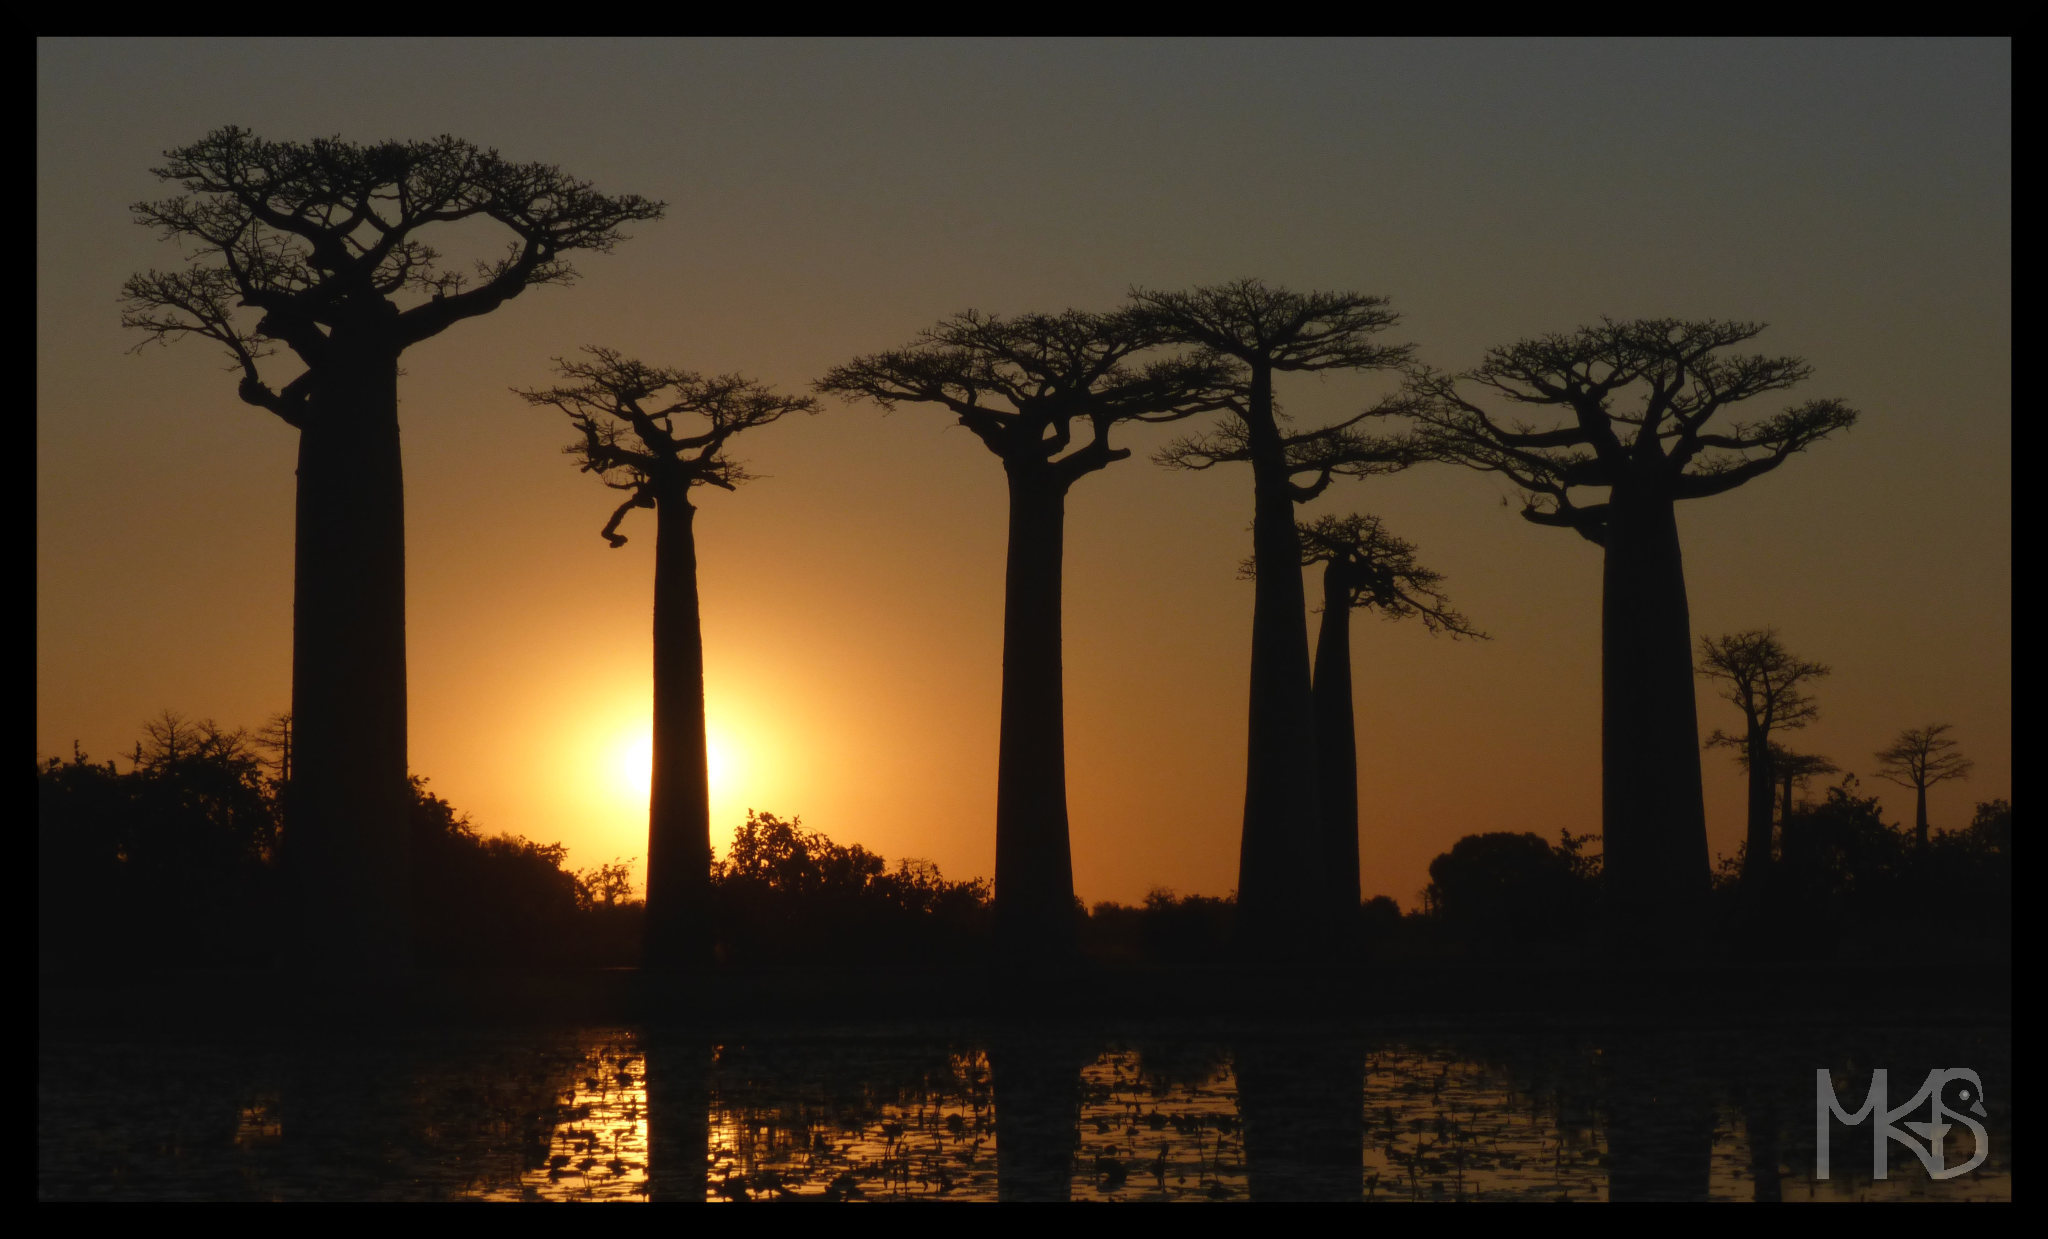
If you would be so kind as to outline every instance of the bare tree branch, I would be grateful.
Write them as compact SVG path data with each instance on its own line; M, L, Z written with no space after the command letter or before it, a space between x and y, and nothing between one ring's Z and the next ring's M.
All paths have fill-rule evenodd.
M632 491L601 532L615 549L627 541L616 530L630 508L655 507L659 494L685 494L690 487L708 485L730 490L752 477L723 451L728 440L742 431L772 423L791 413L816 413L821 407L813 397L780 395L763 384L738 375L706 376L684 369L651 367L608 348L588 347L585 359L555 359L557 372L568 384L547 389L512 389L530 404L554 408L567 416L580 437L564 449L584 472L596 473L609 488ZM700 428L696 433L677 433L676 419Z

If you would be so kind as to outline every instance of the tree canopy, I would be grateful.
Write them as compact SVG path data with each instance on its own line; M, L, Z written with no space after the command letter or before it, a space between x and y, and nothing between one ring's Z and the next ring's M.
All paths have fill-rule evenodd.
M1131 453L1109 444L1109 429L1120 421L1170 421L1223 407L1231 369L1217 358L1171 355L1142 359L1138 355L1160 344L1159 336L1133 313L1024 314L1005 318L969 310L924 331L906 348L864 356L829 371L816 387L822 392L872 400L887 409L903 403L933 403L948 409L967 430L1004 461L1045 466L1066 484ZM1077 444L1074 432L1078 421L1090 434Z
M1485 637L1451 606L1441 588L1443 575L1420 565L1414 545L1386 531L1380 518L1362 513L1342 516L1326 516L1297 524L1302 546L1301 563L1304 568L1319 563L1329 564L1337 573L1336 582L1351 609L1371 609L1386 619L1420 618L1429 631L1459 637ZM1248 573L1254 568L1248 560L1245 568Z
M665 205L636 195L609 196L545 163L518 164L452 136L361 145L330 137L305 143L267 141L232 126L168 153L155 175L184 189L178 196L134 205L135 219L188 246L184 269L138 273L123 286L124 325L147 332L145 343L196 334L226 347L242 375L240 398L301 426L309 393L306 373L278 387L266 382L258 364L283 344L311 370L337 359L337 333L374 331L393 352L437 334L460 320L489 312L532 285L568 283L576 274L564 255L577 250L608 252L623 236L624 223L661 218ZM462 264L448 258L428 240L470 220L490 220L509 233L502 253Z
M1709 425L1730 406L1802 383L1812 372L1802 358L1716 354L1762 333L1763 323L1648 319L1620 322L1604 318L1601 324L1492 349L1480 366L1460 376L1424 369L1414 379L1425 436L1437 457L1505 475L1523 491L1523 516L1534 523L1573 529L1596 544L1606 543L1610 503L1584 499L1585 488L1639 485L1685 500L1721 494L1781 465L1789 456L1855 422L1857 413L1838 399L1814 399L1754 421ZM1563 421L1546 425L1489 410L1461 390L1461 380L1512 409L1549 406Z
M1722 696L1743 711L1747 723L1765 733L1801 728L1818 716L1819 707L1802 686L1831 672L1826 665L1797 658L1788 651L1773 629L1761 629L1699 639L1699 674L1719 682ZM1718 746L1738 741L1717 730L1707 743Z
M531 404L556 408L567 415L581 437L563 449L585 472L595 474L609 488L629 492L601 532L614 549L628 540L616 530L632 507L653 507L656 492L666 487L679 496L693 486L708 485L730 490L753 476L724 453L728 440L740 431L771 423L790 413L815 413L820 406L813 397L779 395L760 382L733 375L709 377L684 369L652 367L607 348L591 347L586 361L557 359L557 372L571 383L545 390L514 390ZM678 417L687 419L679 432Z

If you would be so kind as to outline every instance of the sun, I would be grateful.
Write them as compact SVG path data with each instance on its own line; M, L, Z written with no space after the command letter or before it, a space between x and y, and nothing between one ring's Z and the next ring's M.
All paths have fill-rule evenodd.
M641 729L624 734L613 746L613 769L608 783L618 797L645 806L650 791L652 750L651 730Z
M619 799L646 805L650 789L652 753L651 731L643 727L621 734L611 747L612 757L609 786ZM734 790L743 766L738 747L717 723L707 723L706 762L709 791L714 801Z

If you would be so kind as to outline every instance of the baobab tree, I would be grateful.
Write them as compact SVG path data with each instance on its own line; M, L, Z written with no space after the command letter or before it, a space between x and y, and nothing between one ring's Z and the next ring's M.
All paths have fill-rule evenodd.
M1769 869L1772 852L1772 802L1777 778L1775 733L1802 728L1818 716L1818 706L1801 686L1830 673L1828 666L1796 658L1788 652L1774 630L1761 629L1699 639L1698 674L1720 682L1722 696L1742 711L1745 726L1739 738L1717 730L1707 740L1708 747L1739 747L1748 778L1746 841L1742 883L1755 891Z
M406 958L407 812L404 521L397 387L400 354L463 320L490 312L532 286L569 282L571 251L610 251L627 222L659 218L663 205L634 195L610 197L546 164L516 164L454 137L363 146L334 139L278 143L230 126L171 152L153 174L183 190L174 197L135 205L135 217L187 250L183 268L137 274L123 286L124 324L159 342L196 335L224 347L239 375L238 396L298 432L292 712L296 730L284 849L305 963L377 966ZM474 264L446 262L428 238L476 231L487 222L505 239L503 254ZM282 384L270 378L271 358L288 351L302 368Z
M1389 620L1419 618L1429 632L1461 637L1485 637L1451 606L1441 587L1442 575L1420 565L1412 544L1387 532L1376 515L1325 516L1298 526L1302 566L1323 563L1323 604L1313 672L1313 689L1323 831L1320 867L1333 881L1332 905L1355 911L1360 902L1360 854L1358 834L1358 784L1349 623L1353 611L1370 610Z
M1709 879L1688 605L1676 518L1676 503L1726 493L1776 468L1802 449L1853 424L1857 413L1838 399L1811 400L1751 422L1715 424L1730 406L1795 386L1811 371L1800 358L1719 354L1763 331L1758 323L1653 319L1603 324L1493 349L1478 368L1458 376L1426 370L1415 377L1426 432L1439 458L1503 474L1523 490L1522 516L1535 524L1573 530L1604 551L1602 619L1602 806L1610 931L1617 946L1645 957L1686 947ZM1524 412L1548 408L1557 420L1538 426L1520 420ZM1495 401L1513 414L1487 409Z
M1958 742L1947 736L1952 724L1939 723L1903 731L1893 743L1874 755L1880 764L1876 774L1881 778L1899 785L1913 788L1916 793L1915 838L1917 845L1924 847L1928 839L1927 789L1937 783L1966 777L1974 769L1974 761L1955 751Z
M568 416L579 437L564 450L588 473L625 495L600 533L615 550L628 541L618 527L634 508L652 508L656 521L653 633L653 695L645 962L652 969L685 970L708 965L712 942L709 916L711 848L703 651L692 489L704 485L731 491L751 476L725 450L733 435L819 406L812 397L779 395L757 382L734 375L707 377L689 370L654 368L605 348L590 348L585 359L555 363L566 384L543 390L515 390L531 404L555 408Z
M1826 757L1796 752L1772 740L1770 744L1770 761L1778 799L1776 821L1781 826L1792 815L1794 790L1806 786L1813 778L1841 772L1840 767ZM1749 768L1749 757L1744 739L1717 731L1709 736L1707 747L1732 747L1739 767L1747 774Z
M1400 469L1419 458L1403 437L1367 435L1361 427L1375 418L1407 411L1407 398L1398 394L1336 423L1302 431L1286 424L1275 403L1275 376L1280 373L1396 369L1408 364L1411 346L1379 343L1377 337L1399 321L1384 298L1349 292L1297 293L1246 280L1184 292L1133 291L1133 302L1162 337L1236 362L1241 371L1223 422L1212 434L1179 442L1160 455L1161 464L1199 470L1227 461L1249 463L1253 477L1253 555L1255 583L1245 795L1238 892L1239 921L1248 942L1263 950L1280 949L1330 932L1325 900L1301 897L1317 866L1322 819L1306 615L1295 507L1320 495L1335 476L1362 476Z
M1220 408L1229 374L1216 359L1167 356L1143 363L1137 356L1158 342L1135 315L1071 312L1002 318L969 311L938 324L905 349L862 357L830 371L816 386L820 392L873 401L887 409L904 403L939 405L1003 463L1009 505L996 824L995 920L1000 948L1012 959L1055 959L1072 950L1074 900L1065 773L1061 629L1065 495L1078 480L1131 454L1110 444L1110 433L1118 423L1166 421Z

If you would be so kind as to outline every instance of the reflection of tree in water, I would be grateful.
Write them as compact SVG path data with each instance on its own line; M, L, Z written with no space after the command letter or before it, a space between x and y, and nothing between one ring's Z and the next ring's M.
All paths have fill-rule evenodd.
M708 1168L710 1098L708 1076L714 1049L707 1041L666 1036L649 1042L644 1050L648 1166L646 1192L652 1201L705 1201L709 1182Z
M1638 1035L1522 1032L1415 1039L1263 1036L1238 1042L1154 1037L1120 1045L1015 1032L986 1043L878 1037L756 1040L744 1045L621 1030L259 1044L47 1043L38 1049L38 1195L55 1198L198 1199L1212 1199L1333 1197L1377 1199L2011 1199L2011 1050L2009 1029L1705 1029ZM1835 1128L1829 1181L1814 1181L1814 1067L1831 1066L1843 1105L1860 1106L1874 1067L1889 1069L1893 1106L1911 1098L1929 1068L1961 1064L1983 1075L1990 1155L1971 1175L1935 1182L1904 1148L1893 1148L1888 1179L1870 1177L1870 1127ZM1965 1131L1948 1144L1950 1166L1975 1152Z
M1253 1200L1354 1201L1362 1198L1365 1129L1363 1119L1364 1047L1349 1037L1320 1036L1285 1040L1245 1039L1238 1044L1235 1065L1250 1191Z
M1602 1056L1610 1200L1693 1201L1708 1199L1717 1132L1715 1091L1702 1062L1674 1055L1670 1038L1644 1033L1610 1038Z
M1093 1047L1067 1039L998 1037L989 1046L988 1057L994 1091L998 1170L997 1193L999 1201L1067 1201L1071 1199L1082 1092L1082 1071L1096 1055Z

